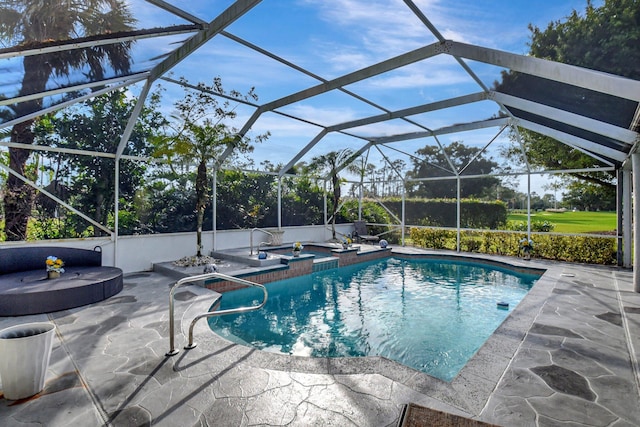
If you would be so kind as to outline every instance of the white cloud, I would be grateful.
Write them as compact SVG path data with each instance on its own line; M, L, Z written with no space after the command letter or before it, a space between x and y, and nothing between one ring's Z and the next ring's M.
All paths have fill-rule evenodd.
M425 27L401 1L331 0L333 1L313 2L314 7L318 7L320 16L324 20L331 26L336 27L336 31L344 32L347 28L350 35L351 50L358 52L360 58L368 58L367 64L376 62L391 55L396 55L424 44L430 38L430 43L434 40ZM341 63L331 61L340 59L328 45L324 50L328 54L327 58L333 63L340 67Z
M349 132L359 136L370 137L379 137L405 134L407 133L424 131L425 130L409 123L398 120L393 121L376 123L358 128L349 129Z
M245 93L252 85L256 87L256 92L260 98L258 102L262 103L279 98L297 90L316 84L316 81L273 60L237 45L231 45L225 41L221 42L214 40L201 48L174 70L176 75L185 76L192 82L202 81L204 75L209 83L216 76L222 76L225 89L235 89ZM207 71L203 73L203 67Z
M319 40L314 43L317 52L334 76L346 74L434 42L436 38L413 12L400 0L369 1L361 0L330 0L321 2L304 1L306 5L317 9L319 15L329 27L346 36L340 39ZM369 80L365 84L359 83L358 87L367 87L371 89L395 89L443 86L452 86L469 81L469 76L447 55L439 55L416 64L401 68ZM439 0L423 0L416 3L430 21L447 22L447 26L440 30L444 37L464 42L470 40L465 31L471 26L467 21L460 24L446 2ZM466 30L458 30L459 26Z
M252 131L259 133L270 132L272 136L270 139L276 139L282 137L290 137L293 135L305 139L310 140L318 134L322 130L318 127L301 121L288 118L275 114L265 114L256 122L252 128Z
M332 65L332 69L337 72L345 73L360 69L370 65L370 61L367 55L360 51L354 49L349 51L341 50L330 53L327 54L326 58Z
M449 69L437 69L432 71L407 70L403 70L387 77L383 76L370 82L370 86L382 88L386 90L391 89L397 89L421 87L440 87L450 85L455 85L461 83L465 83L469 81L469 77L463 73L457 72L453 72Z
M352 120L358 117L355 112L355 111L347 107L342 107L339 105L333 105L329 107L316 107L303 102L298 104L292 105L286 109L287 113L324 125L331 125Z

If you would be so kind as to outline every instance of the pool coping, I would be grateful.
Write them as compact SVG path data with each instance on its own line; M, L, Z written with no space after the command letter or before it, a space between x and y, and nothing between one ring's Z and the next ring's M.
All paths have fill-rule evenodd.
M415 391L456 407L472 416L479 416L514 357L543 306L562 274L562 267L539 260L526 261L519 259L489 257L481 254L451 253L423 250L416 252L402 248L394 248L390 255L399 257L429 259L454 259L460 261L471 261L523 271L545 271L532 288L501 324L450 382L445 381L381 356L320 358L280 354L256 349L232 342L212 331L206 322L200 322L193 335L205 352L215 353L234 345L252 349L242 362L251 367L298 373L335 375L378 374L406 386ZM206 301L195 303L184 312L182 325L188 325L187 320L209 309Z

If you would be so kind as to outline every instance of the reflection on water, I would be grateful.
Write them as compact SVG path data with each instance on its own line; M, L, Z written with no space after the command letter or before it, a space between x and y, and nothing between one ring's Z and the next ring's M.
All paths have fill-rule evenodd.
M216 332L232 341L254 346L263 350L298 355L321 357L348 357L381 355L445 380L451 380L509 314L509 310L497 310L496 302L507 301L512 310L528 291L539 276L521 274L477 264L428 260L403 260L391 258L317 273L310 275L268 284L269 300L265 308L255 312L212 318L209 323ZM262 297L261 292L253 287L223 294L221 309L260 303Z

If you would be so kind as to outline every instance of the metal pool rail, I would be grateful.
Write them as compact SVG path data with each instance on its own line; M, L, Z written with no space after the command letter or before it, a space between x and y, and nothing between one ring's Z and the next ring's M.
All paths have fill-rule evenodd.
M212 311L198 315L192 320L189 330L189 342L185 349L190 349L195 348L197 344L193 342L193 329L198 320L205 318L229 314L234 314L258 310L266 304L268 296L268 292L264 286L260 284L231 276L215 272L205 274L187 277L181 279L171 288L169 300L169 319L170 349L165 356L174 356L180 352L175 348L174 327L174 295L177 288L186 283L213 278L217 278L244 285L261 288L264 295L263 301L259 305L222 310L217 310L221 296L215 299L212 305L213 309Z
M254 249L253 242L253 234L255 231L259 231L270 236L270 240L272 243L274 239L274 235L271 232L264 230L260 228L254 228L251 230L250 237L250 255L253 255L253 247ZM260 242L258 245L258 251L259 253L260 245L264 244L268 244L271 242Z

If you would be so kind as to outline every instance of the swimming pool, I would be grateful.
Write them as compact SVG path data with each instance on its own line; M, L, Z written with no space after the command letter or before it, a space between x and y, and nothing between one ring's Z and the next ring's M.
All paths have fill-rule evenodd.
M525 274L487 265L467 262L389 258L267 284L269 299L265 307L255 312L211 318L208 323L215 332L231 341L273 352L316 357L342 357L383 356L446 381L450 382L526 294L540 274ZM221 309L236 307L253 303L261 299L261 291L251 288L225 293L222 299ZM499 309L496 302L509 302L509 310Z

